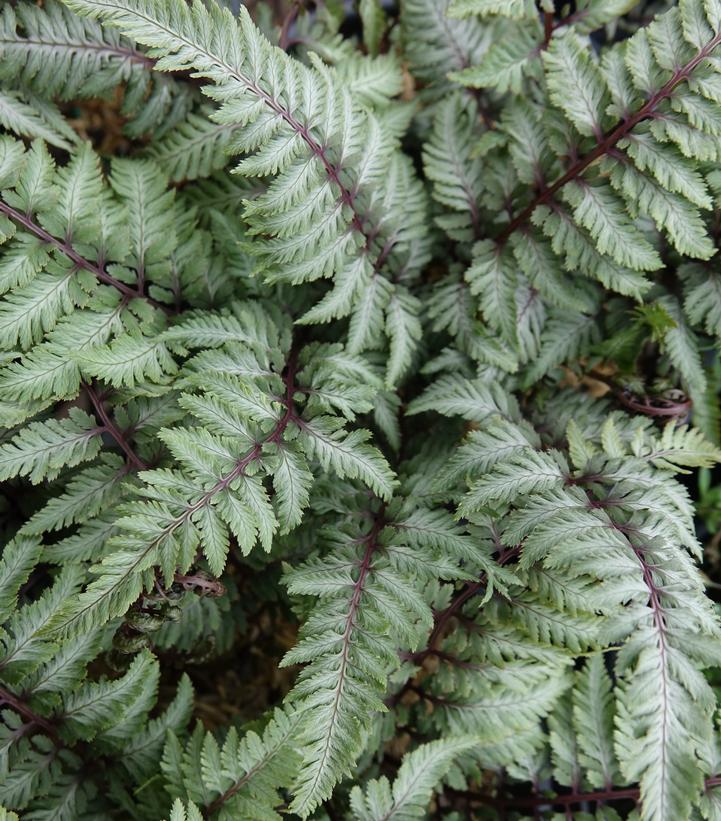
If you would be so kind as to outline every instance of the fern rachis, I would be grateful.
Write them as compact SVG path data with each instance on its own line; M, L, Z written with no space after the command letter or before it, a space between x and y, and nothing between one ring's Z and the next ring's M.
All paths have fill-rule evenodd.
M308 818L391 819L539 816L664 821L720 816L721 744L715 719L721 626L714 600L721 386L718 254L721 201L721 7L717 0L533 2L529 0L356 1L356 28L337 4L293 2L275 19L269 2L238 10L236 0L18 0L0 12L0 699L0 816L76 821L116 814L142 821Z

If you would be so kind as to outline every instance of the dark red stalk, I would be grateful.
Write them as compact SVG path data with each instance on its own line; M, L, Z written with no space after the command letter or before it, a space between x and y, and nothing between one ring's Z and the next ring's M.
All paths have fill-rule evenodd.
M135 571L136 567L143 562L148 553L164 539L191 518L193 514L211 502L215 495L224 490L236 479L243 475L249 466L260 458L264 444L279 442L290 421L299 421L295 411L292 399L295 392L295 376L297 369L297 360L295 352L290 353L285 375L286 395L284 402L286 410L283 416L267 436L252 447L250 451L241 458L227 475L223 477L196 502L187 506L184 511L153 540L138 556L126 573L110 588L104 591L103 597L109 597L126 576ZM73 615L63 626L64 627L81 617L87 607Z
M25 718L32 724L37 726L43 730L52 740L57 741L57 730L48 720L38 715L26 704L20 699L1 686L0 687L0 704L6 704Z
M448 788L447 792L472 801L506 809L533 809L543 806L558 806L567 808L573 805L589 802L603 803L607 802L625 800L640 801L640 790L636 787L630 787L616 790L612 789L585 792L577 791L563 795L549 796L539 795L527 797L515 797L493 796L471 791L459 791ZM705 779L705 791L721 785L721 775L716 775Z
M479 581L469 584L456 596L447 608L436 614L435 623L426 648L408 656L408 660L418 663L422 662L428 655L437 655L437 648L446 626L455 613L469 600L484 590L487 584L487 579L484 573ZM504 551L497 559L498 565L503 565L518 556L521 548L519 546Z
M143 298L155 306L160 308L164 307L148 296L144 295L141 290L135 290L108 274L103 267L84 258L68 242L56 238L26 215L0 200L0 212L3 213L30 233L59 250L72 261L77 268L86 270L92 273L102 282L115 288L128 299Z
M73 52L92 51L108 57L114 57L140 65L150 69L154 68L156 60L143 53L130 48L105 44L98 44L82 42L52 41L45 41L40 39L22 37L23 47L32 46L37 46L41 48L65 48ZM17 40L0 39L0 45L12 47L17 45Z
M286 15L282 25L279 37L279 47L284 50L287 50L292 44L289 36L292 25L296 19L300 10L302 0L293 0L292 6Z
M126 435L120 431L108 414L101 397L99 397L92 385L87 383L82 384L93 406L95 413L102 423L105 429L121 448L125 453L130 463L138 470L147 470L148 466L140 459L134 451Z
M578 177L594 162L604 156L640 122L652 116L659 104L669 97L680 83L688 79L693 71L721 42L721 32L719 32L684 66L676 70L668 81L635 113L612 129L593 150L576 160L568 170L552 184L538 195L533 202L520 212L498 236L497 241L499 245L503 245L515 231L522 227L529 220L536 208L551 201L556 192L564 186Z
M543 13L544 39L541 49L544 50L549 46L554 29L554 17L553 12L547 12L549 11Z

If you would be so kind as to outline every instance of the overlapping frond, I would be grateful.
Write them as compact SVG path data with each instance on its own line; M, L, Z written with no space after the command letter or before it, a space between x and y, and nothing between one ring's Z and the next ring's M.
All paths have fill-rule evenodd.
M400 667L399 652L416 650L432 627L432 614L421 589L435 579L468 578L468 567L486 565L485 558L471 539L443 512L423 508L399 499L389 505L378 502L370 509L371 521L366 533L359 533L356 524L325 529L321 555L288 572L286 579L291 594L318 597L318 602L304 625L298 645L287 654L282 664L307 663L290 696L303 716L302 748L304 761L295 787L294 809L305 817L329 795L336 782L349 773L367 743L374 715L385 711L383 699L389 679Z
M267 3L207 0L16 0L0 10L0 802L33 821L331 818L513 817L672 820L719 817L721 774L716 685L721 631L713 595L717 566L721 290L719 283L721 7L718 0L533 2L529 0L405 0L399 5L360 0L349 18L340 3L292 3L279 21Z
M295 713L278 709L272 713L261 734L251 730L240 736L234 728L227 734L222 744L198 725L185 744L181 743L175 734L169 734L163 755L162 766L168 778L167 789L175 798L172 818L179 812L176 808L183 798L192 813L202 808L205 817L224 819L247 817L273 821L282 817L276 810L281 801L279 790L289 786L298 768L299 758L295 741L300 717Z
M41 6L24 0L16 4L5 4L0 15L0 83L19 85L46 100L106 96L119 87L124 86L123 112L133 118L126 128L129 134L136 136L151 129L164 130L192 104L192 89L182 84L169 83L164 77L153 77L154 60L135 45L111 30L105 30L97 23L77 16L57 0L50 0Z
M597 724L598 741L591 744L591 732L582 743L583 766L591 768L590 780L617 784L616 767L629 782L639 781L642 817L650 819L687 817L703 786L702 755L712 730L708 719L714 700L712 690L697 668L719 664L715 647L719 630L717 618L703 595L702 581L688 554L697 548L686 490L671 477L682 465L715 462L720 454L695 431L669 424L660 436L619 416L585 439L574 422L567 429L570 463L561 452L539 447L542 437L501 416L471 434L451 463L445 478L469 481L459 504L459 514L471 519L480 513L491 518L504 550L517 550L520 587L497 599L470 629L480 633L472 644L460 645L459 670L452 678L436 676L433 699L455 728L466 725L479 710L485 733L503 716L495 699L493 712L483 712L482 689L511 702L520 680L532 681L530 670L520 677L511 664L496 670L470 664L498 626L512 624L533 646L558 648L573 655L591 647L613 649L623 640L615 661L616 686L613 690L596 661L573 687L575 716ZM573 785L566 720L551 723L551 745L560 768L559 783ZM519 721L545 691L537 683L508 721ZM471 680L469 700L457 700L460 676ZM564 668L544 660L532 664L552 677ZM542 709L549 710L566 687L550 692ZM613 746L608 738L614 709L617 717Z
M402 333L404 346L414 347L417 332L410 328L406 331L394 321L394 278L414 276L428 257L416 226L425 216L425 199L416 179L411 177L391 131L366 108L358 105L341 79L316 59L308 68L268 43L243 8L238 17L198 2L191 8L179 0L128 3L100 0L81 0L67 5L79 12L112 24L130 37L154 49L158 70L191 71L210 82L205 91L221 105L212 116L217 124L236 129L227 150L244 156L234 170L244 176L268 178L268 189L245 206L244 214L254 238L253 253L268 279L296 284L332 277L335 285L306 317L306 321L325 322L352 314L364 326L361 335L352 332L354 349L361 350L370 346L371 333L383 332L384 316L396 332L390 346L397 347ZM398 353L398 363L390 373L394 382L407 366L407 355ZM399 220L392 205L402 199L405 204L404 220Z
M176 572L186 573L201 550L215 576L223 572L232 540L245 555L258 543L269 552L276 532L287 532L301 520L315 476L319 472L333 472L340 478L357 478L382 498L390 498L394 484L393 473L378 450L367 443L369 433L359 428L348 430L346 421L370 409L379 378L361 358L345 352L340 345L311 345L299 351L292 347L287 326L276 324L268 313L252 303L224 314L200 314L168 329L164 338L187 348L211 346L186 362L182 377L186 390L177 401L190 420L186 424L159 430L158 436L173 459L173 466L142 471L141 499L123 508L119 534L111 538L112 549L97 569L98 577L57 622L58 629L76 631L122 614L144 590L152 588L156 566L168 585Z
M454 4L450 10L472 29L480 17L493 44L453 78L472 89L524 94L505 103L496 129L488 133L486 104L467 96L468 110L480 110L464 129L475 136L475 162L483 161L483 195L480 206L467 148L448 153L458 165L451 174L431 158L440 149L439 135L432 134L426 149L428 172L447 211L438 221L468 243L467 220L475 222L475 246L465 276L487 326L497 335L517 368L533 358L526 380L530 385L556 366L589 354L597 338L598 292L593 283L636 300L647 298L667 245L684 258L707 260L714 254L709 213L714 205L713 182L699 167L715 156L716 56L721 39L713 5L684 0L649 26L595 54L588 34L594 26L623 13L628 3L602 9L593 4L556 21L551 13L547 32L533 7L521 3L513 14L506 4ZM666 353L692 395L701 403L707 389L690 349L695 343L693 326L708 325L714 309L713 272L697 265L686 305L689 329L668 334ZM459 334L458 345L485 365L506 368L494 347L478 345L472 350ZM574 320L587 326L561 340L555 329ZM454 139L459 140L464 117L450 115ZM457 189L441 188L444 173ZM571 280L577 272L588 278L588 284Z
M29 538L19 537L4 547L0 567L0 702L2 706L2 771L0 778L3 800L31 817L69 819L79 818L96 799L92 782L83 779L83 769L101 760L117 762L117 786L126 781L126 787L141 783L154 769L168 730L182 733L191 713L192 691L189 678L181 677L174 700L157 716L149 720L149 712L155 706L159 674L158 662L147 652L136 655L122 675L94 680L88 678L88 666L107 645L108 634L97 627L61 646L47 639L42 631L66 598L75 594L82 578L69 567L32 602L26 600L22 588L40 560L39 543Z

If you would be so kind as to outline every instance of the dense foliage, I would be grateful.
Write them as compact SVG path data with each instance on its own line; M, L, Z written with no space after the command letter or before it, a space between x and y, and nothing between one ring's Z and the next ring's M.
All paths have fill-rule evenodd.
M436 0L225 3L209 0L4 0L0 14L0 819L47 821L250 819L547 819L670 821L721 819L721 618L721 482L714 466L721 460L721 0Z

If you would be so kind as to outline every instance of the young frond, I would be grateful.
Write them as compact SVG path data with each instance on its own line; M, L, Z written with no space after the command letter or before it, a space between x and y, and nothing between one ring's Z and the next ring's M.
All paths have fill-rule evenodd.
M385 777L369 782L364 791L355 786L351 794L351 806L355 817L361 821L375 821L392 818L405 821L424 817L434 789L445 775L457 757L472 750L475 745L475 738L461 736L427 743L405 755L392 786Z
M364 535L339 525L324 533L323 555L287 572L286 581L291 595L317 596L319 600L302 629L299 644L284 657L283 664L307 663L290 696L303 717L302 749L304 759L294 791L294 809L304 817L329 795L335 783L349 773L368 741L374 713L385 712L383 699L389 679L400 666L399 651L415 651L432 627L432 612L421 596L414 595L414 587L438 577L448 579L467 577L461 564L484 565L483 555L476 550L472 539L453 524L448 514L416 507L411 501L396 500L389 505L377 503L372 511L372 523Z

